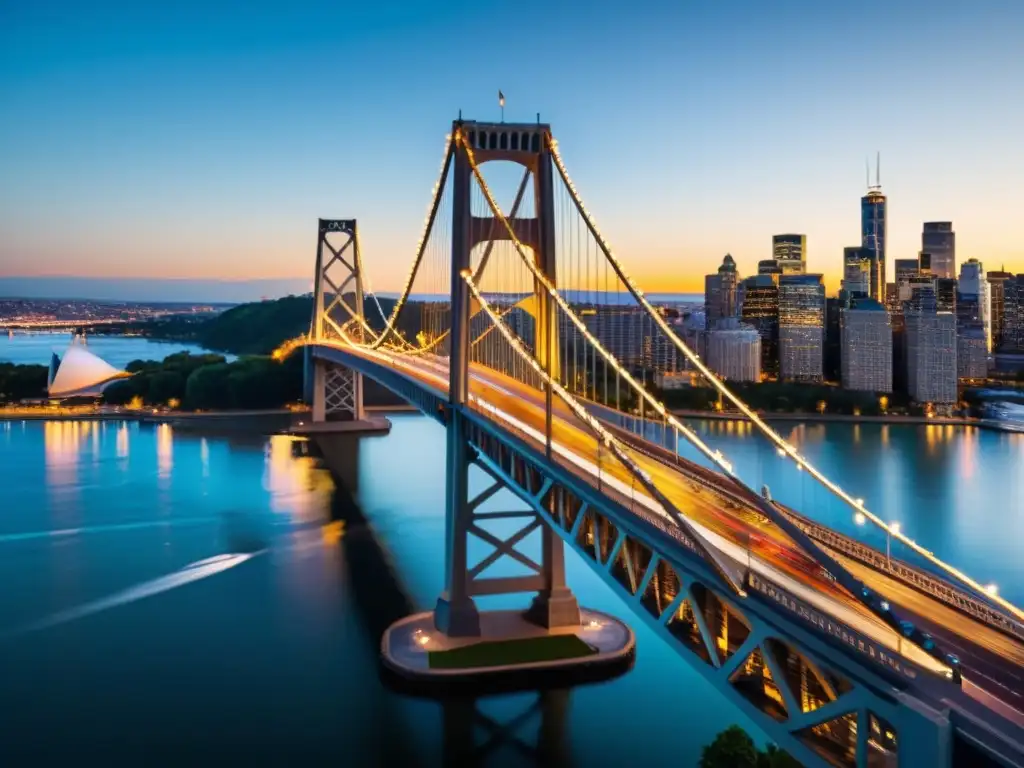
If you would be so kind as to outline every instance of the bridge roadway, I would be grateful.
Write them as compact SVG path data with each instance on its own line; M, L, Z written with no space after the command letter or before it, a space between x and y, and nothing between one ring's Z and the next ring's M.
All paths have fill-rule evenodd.
M658 489L687 516L709 543L741 564L749 557L751 568L812 605L925 668L939 672L939 664L921 650L903 642L899 636L838 585L784 533L746 503L736 504L737 494L711 490L657 445L635 438L626 442L632 459L651 476ZM836 554L845 567L872 589L885 596L961 659L964 676L963 692L1019 724L1024 724L1024 644L958 611L935 598L849 558ZM592 477L599 474L604 482L651 511L664 514L656 502L634 488L632 475L606 450L600 452L597 441L557 397L552 418L553 450ZM487 367L472 365L470 391L492 414L543 442L546 419L544 394ZM381 358L407 375L445 393L448 386L447 360L430 356L399 356L339 344L346 352L382 362Z

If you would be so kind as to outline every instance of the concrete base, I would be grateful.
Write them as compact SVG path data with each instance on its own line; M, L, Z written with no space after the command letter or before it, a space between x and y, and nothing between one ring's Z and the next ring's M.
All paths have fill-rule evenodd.
M391 427L391 423L388 419L381 417L370 417L360 420L336 421L323 421L319 422L307 421L301 421L290 427L287 433L300 436L310 436L344 434L349 435L378 435L389 434Z
M389 669L406 679L423 682L434 681L443 684L461 680L480 680L532 672L564 672L570 669L620 664L631 659L635 645L635 638L630 626L613 617L593 610L581 609L582 621L572 626L543 628L528 619L523 611L487 611L479 614L480 634L475 637L453 637L436 630L434 612L419 613L396 622L384 633L381 645L382 660ZM456 669L432 669L429 665L429 652L449 650L486 641L521 639L557 634L574 634L598 651L589 656L524 664Z
M538 594L534 599L525 616L527 620L541 627L550 628L579 626L581 622L581 611L574 594L566 587L552 589L550 594Z
M434 619L434 627L436 631L451 638L466 638L479 639L481 632L481 622L479 612L472 598L467 598L460 603L453 602L445 592L437 600L433 615Z

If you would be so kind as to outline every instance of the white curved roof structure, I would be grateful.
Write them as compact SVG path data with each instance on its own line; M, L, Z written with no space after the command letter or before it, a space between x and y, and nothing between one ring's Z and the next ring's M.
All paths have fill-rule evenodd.
M48 386L48 393L51 398L63 398L77 396L98 396L108 384L119 379L130 377L130 374L112 366L80 345L72 343L57 364Z

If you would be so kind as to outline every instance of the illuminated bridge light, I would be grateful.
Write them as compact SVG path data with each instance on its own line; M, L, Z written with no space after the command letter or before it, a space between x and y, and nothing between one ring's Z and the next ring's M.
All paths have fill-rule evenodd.
M899 522L893 522L889 524L889 529L893 535L899 535L901 527Z
M998 595L998 588L996 584L990 583L985 587L985 591L991 596L994 597Z
M866 522L866 518L864 514L860 512L857 512L854 517L855 523L858 525L864 525Z

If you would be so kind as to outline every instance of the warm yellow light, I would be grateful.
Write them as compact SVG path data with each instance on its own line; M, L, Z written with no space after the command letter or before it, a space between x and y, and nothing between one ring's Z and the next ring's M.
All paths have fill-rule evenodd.
M866 521L866 518L864 514L860 512L857 512L854 517L854 519L857 525L864 525Z
M900 533L901 527L899 522L892 522L889 527L892 534L897 535Z
M991 596L995 597L998 593L998 588L996 584L992 583L985 587L985 591Z

